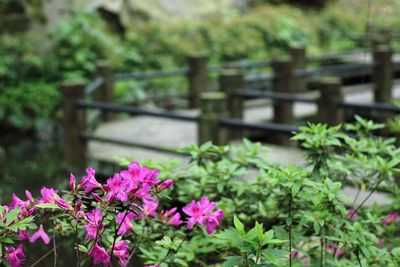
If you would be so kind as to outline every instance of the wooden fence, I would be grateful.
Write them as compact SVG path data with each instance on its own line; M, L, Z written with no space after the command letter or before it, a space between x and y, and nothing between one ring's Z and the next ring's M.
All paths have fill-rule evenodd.
M110 139L96 136L90 131L93 117L89 115L89 110L96 110L104 122L112 120L115 113L123 113L188 121L198 124L198 144L210 140L219 145L227 144L231 139L241 137L244 130L261 131L273 137L276 142L286 143L290 135L298 129L293 111L293 104L297 102L317 104L318 108L318 121L332 125L344 122L344 110L364 110L391 114L400 113L400 109L390 103L392 96L392 84L394 75L400 71L400 64L392 61L392 50L386 45L376 46L373 52L373 62L368 64L356 63L347 63L307 69L307 62L318 62L329 59L352 55L354 51L321 56L307 59L304 48L292 48L291 59L259 62L242 61L238 63L207 66L207 58L200 56L188 57L188 67L176 70L120 74L114 74L108 62L98 62L98 77L88 86L81 82L66 82L61 86L64 98L66 157L69 164L81 168L85 166L88 140L92 140L173 153L176 149ZM113 103L113 86L116 81L131 79L147 79L176 76L186 76L188 80L190 107L200 109L200 116L185 115L170 111L158 111ZM344 102L341 80L350 78L370 76L373 86L375 103L352 103ZM245 99L272 99L274 115L273 120L267 123L251 123L243 121ZM271 66L273 73L250 79L243 75L243 69ZM219 72L219 91L206 92L209 72ZM268 80L272 84L271 91L249 89L251 82L258 80ZM309 89L311 85L319 91L319 96L313 98L301 95ZM328 74L335 77L319 77Z

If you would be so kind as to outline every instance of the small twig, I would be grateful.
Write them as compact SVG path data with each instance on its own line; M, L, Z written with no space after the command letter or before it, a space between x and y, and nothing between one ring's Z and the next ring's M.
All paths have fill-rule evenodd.
M357 258L358 263L360 267L363 267L361 263L361 261L359 255L359 246L357 246L357 252L355 254Z
M189 230L184 237L184 238L178 246L175 251L175 255L179 250L180 248L191 232ZM167 253L166 254L162 260L157 264L160 265L165 262L171 251L171 249L168 249Z
M53 253L54 248L51 249L51 250L46 253L32 264L31 263L30 267L33 267L40 263L40 262L48 256ZM56 248L57 248L62 245L65 241L63 241L57 245Z
M120 223L116 229L115 227L114 237L112 246L111 250L110 261L112 261L114 255L114 251L116 240L118 236L118 233L123 223L129 212L129 210L126 210L124 215ZM117 222L115 219L115 223Z
M57 265L57 255L56 242L55 233L55 229L53 225L53 244L54 258L54 262L53 266L56 267Z

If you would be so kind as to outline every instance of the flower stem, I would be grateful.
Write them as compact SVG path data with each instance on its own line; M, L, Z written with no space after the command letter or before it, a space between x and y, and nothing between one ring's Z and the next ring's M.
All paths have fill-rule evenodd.
M122 219L120 223L116 229L115 227L113 242L111 250L110 261L112 261L114 255L114 251L116 240L118 236L118 233L123 223L129 212L128 210L126 211L125 212L124 217Z
M288 209L288 216L290 221L288 225L287 224L288 229L289 241L289 267L292 267L292 254L291 256L292 248L292 216L291 212L292 206L291 208L292 202L292 196L293 195L289 194Z

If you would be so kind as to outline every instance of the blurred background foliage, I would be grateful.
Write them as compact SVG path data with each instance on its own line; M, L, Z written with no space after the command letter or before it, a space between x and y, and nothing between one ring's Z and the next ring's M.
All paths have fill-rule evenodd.
M117 72L129 72L133 71L177 68L185 65L185 56L192 53L206 53L210 59L210 64L242 59L266 59L285 55L290 46L298 44L307 45L309 55L333 51L337 51L361 47L363 43L356 38L364 33L367 16L367 3L361 0L301 1L255 0L240 4L216 6L213 12L193 18L186 16L163 16L152 18L152 13L146 14L146 7L141 7L140 12L122 6L119 10L111 12L106 7L98 6L89 7L72 1L68 4L64 16L50 27L45 26L45 0L5 0L0 3L0 53L2 57L0 64L0 128L32 129L39 126L42 120L56 120L60 117L56 111L60 101L57 84L63 79L82 78L88 81L95 75L95 62L100 59L108 59ZM370 22L380 28L395 28L400 26L400 17L396 15L400 10L400 2L395 0L372 0ZM141 84L136 82L117 86L117 99L127 99L142 97L148 91ZM182 86L183 81L170 81L166 80L157 82L151 86L162 89L178 83ZM192 4L198 4L195 0L191 0Z

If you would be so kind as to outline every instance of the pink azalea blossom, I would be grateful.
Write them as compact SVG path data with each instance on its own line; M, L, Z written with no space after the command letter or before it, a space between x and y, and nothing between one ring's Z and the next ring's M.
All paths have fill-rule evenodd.
M340 257L344 255L345 253L344 251L338 248L331 245L328 245L326 248L326 250L328 253L333 254L338 257Z
M133 162L129 165L128 170L121 171L120 174L124 181L125 185L125 189L128 194L133 194L134 196L149 200L150 200L151 196L149 194L151 188L158 184L161 181L157 179L159 172L156 170L150 170L145 166L140 166L137 162Z
M100 188L101 186L101 185L95 178L95 170L92 168L90 167L86 169L86 171L87 175L83 177L80 185L83 188L85 188L85 194L89 193L92 190L96 188Z
M29 205L30 202L28 201L24 201L19 198L18 197L17 195L13 193L12 196L12 201L10 205L9 206L10 209L15 209L13 208L20 207L26 209Z
M160 184L159 188L161 189L164 189L172 187L174 183L174 181L170 179L168 179L164 181Z
M61 208L65 210L69 210L73 208L62 198L55 198L54 200L55 204L56 204Z
M299 257L299 255L298 251L294 251L296 250L292 251L291 250L290 257L293 259Z
M124 180L120 174L115 174L113 177L108 179L105 188L108 193L107 194L106 201L111 202L115 199L122 201L127 201L128 197L126 189L127 189L127 184Z
M381 223L384 227L392 223L397 221L399 217L399 215L395 212L389 212L388 217L383 219L382 219Z
M10 263L11 267L20 267L25 260L26 259L22 249L22 244L19 244L17 248L11 247L6 247L5 249L6 253L5 257L8 262Z
M29 240L29 235L27 231L25 230L19 230L18 235L18 239L21 240Z
M88 255L92 257L94 266L95 265L99 264L103 264L107 266L111 266L110 256L108 254L104 248L98 245L97 241L91 250L88 254Z
M142 213L142 217L146 218L150 216L156 216L156 210L158 206L158 201L150 200L146 200L145 198L143 202Z
M30 243L34 243L36 240L40 238L45 244L49 244L50 242L50 238L44 230L43 227L43 225L40 225L39 229L29 238Z
M42 203L55 203L54 200L54 195L58 193L58 190L52 188L48 188L44 187L40 190L40 193L42 198L37 202Z
M132 232L133 226L131 222L135 217L136 216L132 213L128 213L125 217L125 213L122 213L122 212L117 215L117 221L118 225L121 225L118 232L118 235L123 235Z
M188 229L192 229L196 222L202 226L206 225L206 230L208 234L212 234L219 225L219 221L223 219L224 215L222 210L218 210L212 214L212 211L216 206L214 202L209 201L208 197L203 196L199 202L193 201L188 205L183 208L183 212L190 216L187 225Z
M168 224L178 226L183 223L181 219L181 215L177 212L176 213L177 208L173 208L167 211L161 211L160 215L160 219ZM170 219L169 217L172 215L172 216Z
M116 242L114 247L114 251L113 255L115 255L118 259L121 267L125 267L127 266L127 262L129 258L129 248L126 240L121 240L123 241Z
M98 231L99 231L104 227L102 223L102 221L103 217L100 209L96 207L93 211L86 213L88 224L82 227L87 231L87 234L85 238L86 240L91 238L96 240Z

